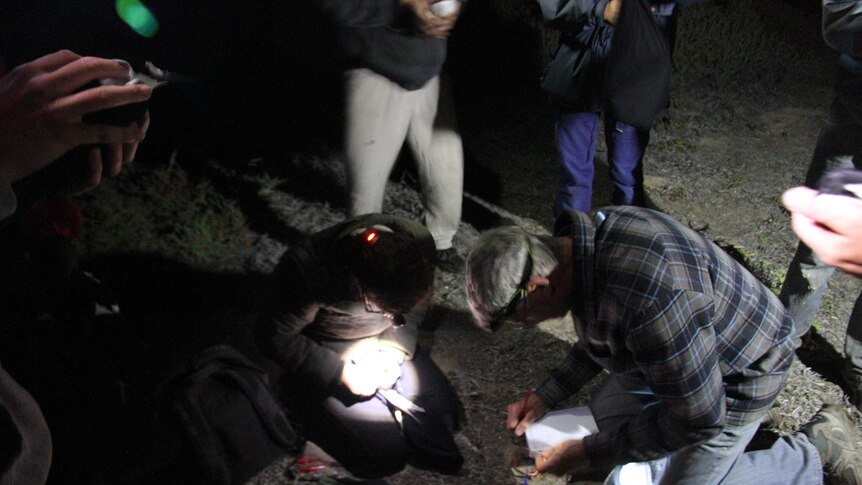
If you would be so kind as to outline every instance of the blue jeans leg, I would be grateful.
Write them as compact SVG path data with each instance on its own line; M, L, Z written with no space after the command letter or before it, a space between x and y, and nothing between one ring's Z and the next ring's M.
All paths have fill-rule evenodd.
M770 449L745 453L745 449L759 426L759 421L738 427L728 426L719 435L706 441L675 452L668 456L648 462L655 484L689 484L693 485L714 484L820 484L822 479L821 465L818 452L805 436L800 433L778 439ZM662 404L642 379L635 376L612 375L591 402L590 407L600 431L612 430L647 409ZM617 466L610 474L606 483L616 485L621 467Z
M743 485L822 484L822 467L817 449L800 433L778 438L769 449L745 452L746 447L759 427L759 421L742 426L728 426L717 436L697 445L679 451L671 455L658 484L685 484L698 485L702 484Z
M588 211L591 206L592 187L593 181L595 148L597 137L597 131L600 114L591 112L575 113L560 112L557 117L556 130L556 139L559 158L559 182L553 206L553 216L555 220L565 210Z
M610 177L614 187L612 201L614 205L626 205L645 206L645 200L643 180L643 157L649 141L650 134L649 130L638 129L625 123L605 118L605 134L608 151L608 161L610 168Z

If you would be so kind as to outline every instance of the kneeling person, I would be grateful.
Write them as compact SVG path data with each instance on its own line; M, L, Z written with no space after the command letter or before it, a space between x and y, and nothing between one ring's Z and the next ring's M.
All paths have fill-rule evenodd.
M550 408L577 391L604 368L612 374L589 404L600 431L581 440L564 441L542 452L536 459L537 471L561 474L586 465L595 471L630 462L654 461L649 468L663 471L660 483L681 484L755 483L820 483L822 462L827 473L849 480L858 476L860 459L854 443L857 432L839 406L828 406L800 433L778 439L770 449L745 453L745 449L784 384L794 355L793 322L774 294L712 242L664 214L636 207L612 207L591 213L566 213L557 221L556 237L534 236L514 227L492 230L483 235L467 259L467 298L478 325L491 330L507 319L531 325L571 312L578 339L564 362L527 401L525 410L520 401L510 405L507 425L519 435Z
M370 214L351 219L311 236L287 252L275 270L273 284L257 328L258 344L266 355L284 368L281 392L292 419L297 421L303 435L323 448L353 474L365 478L383 477L400 471L406 465L454 474L464 462L451 435L457 424L457 396L443 373L417 345L418 326L429 304L433 287L435 247L429 232L420 224L401 217Z

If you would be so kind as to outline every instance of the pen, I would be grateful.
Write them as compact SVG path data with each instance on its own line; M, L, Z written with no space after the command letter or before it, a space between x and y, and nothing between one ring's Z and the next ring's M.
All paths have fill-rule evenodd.
M530 387L526 387L526 394L522 404L522 407L519 413L518 420L521 421L525 418L526 412L526 408L528 401L532 394L533 389Z

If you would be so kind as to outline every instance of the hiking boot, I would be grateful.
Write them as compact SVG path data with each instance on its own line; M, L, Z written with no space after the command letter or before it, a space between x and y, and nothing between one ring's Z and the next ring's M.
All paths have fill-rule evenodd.
M862 458L856 446L857 436L856 427L842 407L835 404L825 404L813 419L801 429L818 451L821 458L824 473L834 484L862 485Z
M854 406L862 413L862 383L857 383L852 392L850 399L850 403Z
M862 379L850 367L849 361L845 369L844 375L849 393L849 402L861 412L862 412Z
M464 271L466 263L465 259L460 255L454 247L449 247L451 248L436 251L436 265L443 271L450 273L461 273Z

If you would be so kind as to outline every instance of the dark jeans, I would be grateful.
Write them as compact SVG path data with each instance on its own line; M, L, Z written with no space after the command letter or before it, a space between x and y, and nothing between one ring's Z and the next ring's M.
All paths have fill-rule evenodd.
M560 160L559 181L553 208L554 221L565 210L585 211L590 211L594 170L594 159L598 128L601 113L593 112L584 112L576 113L562 112L557 115L556 134L557 146ZM610 177L614 186L612 201L613 205L645 205L642 164L644 153L649 141L649 130L638 129L624 123L612 120L606 118L604 127L610 170Z
M787 273L780 297L794 320L797 343L810 328L815 318L829 279L834 271L834 267L825 264L807 246L800 242ZM837 99L831 105L829 116L822 126L805 182L807 186L815 187L822 176L832 169L843 167L862 168L862 126L852 119ZM862 406L862 294L857 299L850 318L845 339L845 374L855 390L855 395L850 398L857 407Z
M453 474L461 467L463 459L452 437L452 432L457 425L458 399L448 379L424 351L417 351L413 360L405 361L401 367L402 376L396 384L396 391L425 409L425 413L416 413L415 418L405 414L401 427L387 404L376 397L346 403L333 396L314 402L303 400L303 389L285 387L284 397L290 417L298 423L304 437L316 443L354 475L364 478L379 478L397 473L408 463L415 467Z

